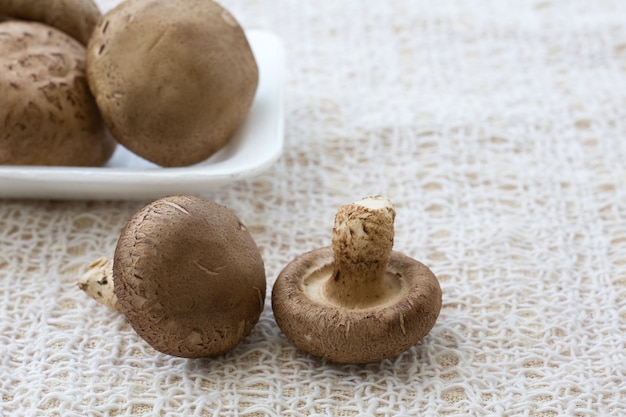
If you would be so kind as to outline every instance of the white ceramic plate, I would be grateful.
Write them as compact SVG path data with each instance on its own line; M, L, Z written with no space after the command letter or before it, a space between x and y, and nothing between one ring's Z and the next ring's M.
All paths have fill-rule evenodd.
M259 85L250 111L241 127L225 147L205 161L188 167L162 168L138 157L119 145L107 166L97 168L20 166L0 166L0 197L11 198L94 199L133 199L156 198L167 195L204 192L219 187L236 180L255 176L270 167L279 157L282 151L284 128L284 99L285 54L281 39L269 32L252 30L246 33L259 67Z

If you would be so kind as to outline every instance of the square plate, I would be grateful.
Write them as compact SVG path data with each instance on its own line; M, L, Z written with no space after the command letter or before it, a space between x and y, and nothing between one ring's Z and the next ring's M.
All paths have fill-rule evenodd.
M233 181L257 175L271 166L282 153L284 130L284 96L285 54L282 42L276 35L265 31L251 30L246 33L259 68L259 85L252 105L246 119L226 146L203 162L186 167L163 168L144 160L119 145L109 162L103 167L90 168L78 167L8 166L0 166L0 198L100 199L136 199L157 198L167 195L190 193L195 194L217 188Z

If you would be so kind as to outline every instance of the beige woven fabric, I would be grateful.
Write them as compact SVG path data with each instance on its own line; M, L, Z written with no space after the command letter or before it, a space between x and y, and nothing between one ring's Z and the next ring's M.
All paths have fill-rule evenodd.
M223 2L245 27L272 30L284 39L288 60L286 87L286 145L283 157L263 175L210 192L206 197L232 208L248 226L263 253L268 279L268 298L260 321L248 338L230 353L211 359L185 360L156 353L134 333L122 317L86 298L75 285L78 276L99 254L112 255L121 226L146 201L124 202L0 201L0 416L365 416L369 415L626 416L626 2L622 0L444 0L318 0L228 0ZM435 327L420 344L393 359L365 365L336 365L296 350L278 330L271 312L269 289L283 266L300 253L329 243L335 208L371 194L387 194L397 205L395 248L426 263L439 277L443 291L443 308ZM101 1L106 10L116 1Z

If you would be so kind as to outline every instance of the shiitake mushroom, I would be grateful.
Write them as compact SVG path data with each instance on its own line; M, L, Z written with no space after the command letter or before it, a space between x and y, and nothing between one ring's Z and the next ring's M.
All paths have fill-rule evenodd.
M175 356L192 358L218 355L232 349L247 336L258 320L264 307L266 282L263 260L253 238L238 217L228 208L207 200L191 196L173 196L159 199L145 206L133 214L122 231L116 247L113 262L100 259L93 263L78 286L98 300L123 313L134 330L150 345L158 351Z
M85 47L67 34L53 27L41 23L16 20L0 22L0 127L0 164L17 165L99 166L104 164L113 153L116 143L108 134L87 83L85 72Z
M106 124L116 139L128 149L147 160L162 166L185 166L203 161L223 147L231 138L246 116L254 98L258 82L258 68L245 34L236 20L226 9L211 0L126 0L104 16L95 29L88 45L87 62L88 80Z

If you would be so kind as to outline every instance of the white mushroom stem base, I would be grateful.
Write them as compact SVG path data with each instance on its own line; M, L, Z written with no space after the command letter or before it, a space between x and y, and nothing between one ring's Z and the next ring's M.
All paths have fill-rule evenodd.
M118 311L117 298L114 292L114 285L112 267L113 269L113 260L105 257L100 257L89 265L85 274L79 279L78 286L82 290L88 295L100 303L114 310Z

